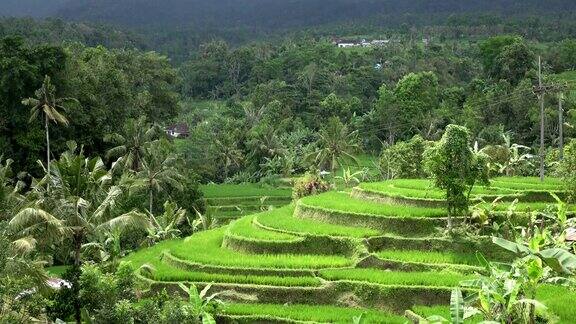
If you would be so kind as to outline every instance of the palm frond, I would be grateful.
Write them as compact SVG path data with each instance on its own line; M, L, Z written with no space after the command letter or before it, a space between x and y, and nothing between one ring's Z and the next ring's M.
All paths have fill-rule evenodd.
M37 241L32 237L28 236L28 237L21 238L16 240L11 243L12 247L17 254L22 255L26 255L30 253L35 250Z

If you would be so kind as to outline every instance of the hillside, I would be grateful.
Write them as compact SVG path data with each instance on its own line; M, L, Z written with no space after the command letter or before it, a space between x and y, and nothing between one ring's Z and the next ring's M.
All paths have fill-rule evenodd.
M18 17L22 16L41 17L52 15L62 8L69 0L2 0L0 3L0 17L5 16L14 16Z
M243 293L246 300L230 300L219 310L218 319L224 323L232 322L249 323L259 322L292 323L302 321L318 323L351 323L353 317L364 313L366 323L406 323L405 314L416 321L422 317L449 314L450 291L464 280L472 279L484 272L481 261L474 253L480 252L491 260L507 261L511 255L492 243L489 237L483 236L473 240L453 239L436 231L447 222L442 191L431 189L429 181L412 179L360 184L350 192L330 192L303 198L289 206L243 217L224 227L205 231L184 239L167 241L125 257L137 267L146 264L151 271L140 273L142 279L150 283L152 291L165 290L180 294L178 283L193 283L203 288L210 284L210 292L232 291ZM495 178L490 187L475 187L472 193L474 200L485 199L489 201L499 195L503 201L495 210L506 210L514 199L519 199L513 219L520 221L526 211L546 209L552 198L545 190L561 192L561 181L549 178L543 185L535 178ZM575 312L566 305L574 293L565 288L543 285L537 289L537 296L562 323L569 323ZM478 322L479 318L473 318L465 323ZM568 210L573 211L575 206L569 204Z
M450 0L427 0L407 1L385 0L336 0L328 2L324 0L293 0L289 1L267 0L223 0L215 1L193 0L168 0L164 1L146 0L78 0L70 1L58 11L58 15L68 19L98 21L134 26L147 26L166 25L173 26L190 25L206 28L217 26L222 27L236 27L273 29L316 26L341 22L374 18L379 23L397 24L398 19L410 22L409 15L438 16L462 13L493 13L505 15L570 12L576 9L576 2L567 0L554 0L545 2L534 0L519 1L515 0L470 0L466 1Z

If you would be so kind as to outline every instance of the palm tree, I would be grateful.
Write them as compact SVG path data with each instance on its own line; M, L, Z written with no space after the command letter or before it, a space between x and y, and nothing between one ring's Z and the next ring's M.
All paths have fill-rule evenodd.
M79 102L75 99L71 98L55 98L56 89L49 76L45 76L42 87L35 92L35 98L28 98L23 100L22 104L31 107L31 116L29 122L33 122L39 116L43 116L44 121L47 151L47 156L46 158L48 174L50 178L50 147L49 122L52 121L57 124L61 124L68 125L68 119L58 110L64 110L66 109L63 104L70 101ZM47 191L50 192L50 184L48 180Z
M13 175L12 168L13 160L8 159L3 162L3 158L0 154L0 221L7 220L13 209L17 208L23 202L23 198L20 192L24 184L19 181L14 184L12 179Z
M159 193L170 187L180 191L184 189L180 181L183 181L183 177L179 172L176 166L179 160L175 154L162 151L162 147L166 147L164 143L157 143L157 145L148 147L146 151L146 159L142 162L141 169L136 175L136 180L132 184L131 190L144 190L148 193L149 199L149 212L153 214L153 208L154 194Z
M331 117L327 124L319 133L318 149L307 157L312 158L317 164L319 168L328 167L333 175L338 167L343 165L347 162L352 162L359 165L357 158L353 155L359 150L357 135L356 131L350 132L347 126L342 123L337 117Z
M142 163L146 155L146 148L153 142L157 141L162 133L161 127L156 124L150 124L146 122L146 117L143 116L137 119L130 119L125 126L123 135L116 133L106 136L105 141L112 143L116 145L107 152L106 156L108 159L115 158L120 158L117 164L133 171L141 171Z
M50 195L46 195L41 185L46 184L45 179L37 183L29 195L31 201L10 220L9 227L21 238L32 238L48 243L61 242L66 238L70 238L73 245L74 268L79 269L81 264L81 248L88 241L94 241L106 231L123 231L128 228L148 228L150 224L148 217L142 217L139 213L131 212L120 215L116 213L116 203L123 192L120 187L111 185L111 175L105 168L104 164L100 158L89 159L84 157L82 147L77 155L75 143L70 142L68 151L64 152L59 160L54 162L53 177L54 188ZM80 321L80 304L75 305L77 323ZM73 286L78 284L73 282Z
M231 167L239 167L242 162L242 151L237 148L236 144L232 138L228 136L223 136L222 139L215 139L214 142L216 150L216 153L223 168L224 174L224 181L228 178L230 171Z

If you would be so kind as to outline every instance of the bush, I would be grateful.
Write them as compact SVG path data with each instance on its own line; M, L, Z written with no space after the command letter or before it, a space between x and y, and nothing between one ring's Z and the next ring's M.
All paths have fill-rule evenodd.
M558 173L562 178L566 184L567 188L569 192L569 198L570 202L576 202L576 140L572 139L564 148L564 153L563 160L559 164L557 169Z
M292 198L297 199L307 196L313 195L324 192L328 191L330 188L329 184L320 177L316 175L308 174L296 180L293 189Z
M424 140L421 136L417 135L410 140L405 142L399 142L392 146L384 149L381 154L380 161L380 166L388 179L401 178L422 178L426 176L423 166L423 154L426 148L430 146L431 142Z

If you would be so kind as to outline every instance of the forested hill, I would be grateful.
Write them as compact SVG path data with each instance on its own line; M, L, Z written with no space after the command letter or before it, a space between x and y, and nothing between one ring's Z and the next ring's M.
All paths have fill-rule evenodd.
M22 16L39 17L45 17L56 13L60 9L64 7L62 6L71 0L0 0L0 16L13 16L18 17Z
M376 18L381 23L398 24L402 18L409 24L411 15L440 17L460 13L486 13L508 15L520 15L544 13L566 13L576 10L576 1L569 0L409 0L235 0L80 0L70 0L58 11L57 15L69 19L108 22L132 26L167 26L182 25L204 27L244 27L273 29L318 26L346 21L361 21L365 19Z

